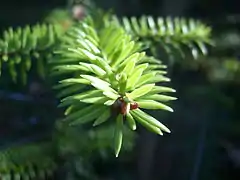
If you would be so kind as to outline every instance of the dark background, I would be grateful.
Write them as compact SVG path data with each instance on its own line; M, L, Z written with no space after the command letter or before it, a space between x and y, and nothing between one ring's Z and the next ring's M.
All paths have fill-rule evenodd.
M233 166L233 162L235 158L229 158L228 152L220 143L226 140L238 147L240 136L236 133L232 133L231 128L240 125L239 112L240 102L239 83L213 83L208 80L203 72L187 71L183 70L179 67L174 67L171 74L172 82L171 86L177 90L177 96L180 99L173 103L174 113L172 114L159 113L155 115L172 129L172 134L160 138L143 130L140 139L138 139L135 149L137 153L137 158L133 160L133 165L131 174L139 180L173 180L177 179L184 180L239 180L240 169ZM54 123L54 118L57 112L55 108L56 104L55 100L52 96L47 85L41 85L37 78L32 77L31 83L25 88L13 85L9 85L7 89L0 84L0 146L5 147L12 143L20 143L41 137L50 132ZM106 9L113 8L118 15L137 16L144 14L156 16L181 16L198 18L211 25L216 35L229 29L234 29L239 30L239 26L238 21L240 16L238 0L167 0L163 1L157 0L114 0L99 0L95 3ZM59 7L68 8L68 3L64 0L2 0L0 4L0 29L2 30L10 26L14 27L39 22L48 13L53 9ZM37 82L41 90L31 94L31 84ZM16 93L22 91L28 92L29 96L22 97ZM122 168L121 172L128 171ZM235 52L231 55L236 56Z
M195 0L172 0L168 1L152 0L147 1L145 0L130 0L132 1L124 0L120 1L116 0L112 1L104 0L96 0L95 2L102 7L107 8L114 8L118 14L133 15L149 14L158 16L161 15L188 16L200 18L215 18L223 21L223 19L230 15L238 14L239 8L239 2L236 0ZM64 0L36 0L32 1L28 0L23 0L19 1L13 0L9 0L7 1L1 1L0 12L0 23L1 27L21 25L28 23L34 23L40 19L44 15L50 11L54 8L67 6L68 3Z

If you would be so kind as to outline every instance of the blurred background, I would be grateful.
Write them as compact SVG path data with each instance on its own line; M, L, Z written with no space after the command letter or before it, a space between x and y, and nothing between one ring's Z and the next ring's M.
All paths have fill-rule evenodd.
M176 88L178 100L171 103L175 113L153 112L154 116L171 128L172 134L160 137L140 128L138 136L129 142L130 150L117 159L111 154L107 156L100 153L89 157L83 156L75 162L75 167L69 166L67 170L59 170L59 175L64 171L69 171L80 168L79 162L85 169L77 172L82 174L89 170L87 165L91 166L91 171L98 179L129 180L135 179L142 180L240 180L240 174L240 73L240 15L239 2L235 0L113 0L95 0L94 2L97 6L106 10L111 9L119 16L140 16L144 14L155 16L189 17L200 20L210 26L213 30L213 38L216 43L214 47L210 47L208 56L202 57L197 61L178 61L170 66L168 76L172 79L171 87ZM0 147L2 151L12 145L21 145L28 142L37 141L46 137L51 133L57 116L61 113L56 107L57 103L49 84L41 79L33 72L30 76L29 83L25 86L13 84L8 78L3 75L0 81ZM52 13L65 8L67 13L72 12L71 1L63 0L3 0L0 4L0 30L2 31L9 27L16 27L41 22ZM56 179L72 179L65 175L61 175ZM83 141L81 145L88 149L90 145ZM59 18L65 18L65 13L59 13ZM77 177L74 179L82 179Z

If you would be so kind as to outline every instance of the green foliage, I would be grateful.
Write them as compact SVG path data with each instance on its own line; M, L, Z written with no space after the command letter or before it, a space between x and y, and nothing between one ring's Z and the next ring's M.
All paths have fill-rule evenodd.
M56 168L56 164L54 159L54 155L52 145L51 143L36 143L38 144L33 144L25 145L17 147L11 147L5 150L0 152L0 176L1 180L8 180L12 179L16 180L25 179L23 180L34 179L46 179L51 176Z
M2 39L0 41L0 70L7 70L15 83L19 79L25 84L27 80L27 74L31 67L35 65L41 78L45 76L46 68L46 63L48 59L52 57L52 53L54 48L55 48L57 43L63 32L62 28L56 24L49 25L45 24L38 24L32 27L28 26L22 28L18 28L14 30L10 28L4 31ZM6 73L6 71L3 72Z
M166 53L168 58L177 57L185 57L185 49L190 50L195 58L197 58L200 52L205 55L207 52L206 44L211 44L210 35L211 29L198 21L188 20L181 18L169 19L171 18L159 18L155 20L152 16L143 16L139 19L134 17L130 18L125 17L121 19L111 14L96 10L96 12L90 14L97 20L95 23L97 29L103 22L106 26L113 23L123 28L126 32L131 34L135 40L139 39L141 43L150 47L155 56L159 46ZM36 25L32 27L28 26L24 28L18 28L14 30L11 28L3 32L3 36L0 42L0 74L2 69L6 69L15 83L19 79L25 84L27 80L27 75L32 66L35 65L40 77L44 77L46 74L46 69L44 68L48 60L52 58L52 53L59 43L60 42L59 37L63 35L63 32L69 28L73 23L66 13L60 10L56 10L45 19L45 21L53 24L48 24ZM64 18L58 19L59 16Z
M157 53L159 50L159 45L162 50L169 56L174 56L178 58L180 57L185 58L185 50L191 52L192 56L196 59L200 54L207 55L207 44L213 44L210 38L211 32L211 28L207 26L199 21L191 19L179 18L162 18L160 17L155 19L151 16L143 16L138 19L136 17L126 18L128 17L119 18L113 15L112 21L119 25L124 27L125 30L133 35L141 41L148 44L152 50L153 53ZM105 21L108 23L109 19Z
M59 96L62 98L60 106L67 107L64 120L71 125L79 125L93 122L94 126L109 121L116 124L115 129L115 152L117 157L122 146L123 132L123 126L126 121L138 122L155 133L162 135L162 131L170 132L170 130L154 118L139 109L160 109L173 112L173 110L162 102L177 99L172 97L157 93L174 92L174 90L167 87L157 86L156 83L167 82L171 80L163 75L166 74L165 66L158 60L148 56L141 50L141 44L136 42L121 28L113 23L103 26L100 28L95 28L94 20L90 17L73 28L67 34L62 45L56 53L60 56L51 62L54 63L53 74L64 75L69 78L62 79L56 87L60 90ZM135 131L136 127L130 127Z
M55 157L65 157L70 154L89 158L96 154L107 157L109 147L114 143L115 155L118 156L121 150L131 150L135 135L133 131L137 129L138 124L155 133L161 135L165 132L170 133L169 129L143 109L152 110L158 109L173 112L172 108L167 105L168 101L177 99L166 94L176 92L172 88L161 85L171 80L166 76L167 72L166 67L160 60L146 54L143 50L147 44L154 54L159 45L169 57L184 57L186 47L196 59L199 53L206 54L206 44L211 44L210 37L210 28L198 21L183 19L185 18L165 19L161 18L155 19L149 16L143 16L139 19L135 18L118 18L114 15L101 11L92 12L82 21L74 25L68 14L58 10L48 16L45 20L48 24L28 26L14 30L10 28L3 32L3 36L0 42L0 70L5 73L7 69L14 82L20 79L23 83L27 82L28 72L35 66L39 74L42 78L49 72L46 66L53 66L51 73L61 81L54 87L58 92L57 97L61 99L60 107L65 107L65 118L59 123L63 125L62 129L53 133L56 137L51 143L43 144L25 145L0 152L1 157L0 164L0 177L7 180L11 175L15 179L43 178L52 173L56 166ZM94 125L92 129L85 128L89 124ZM75 127L68 127L64 125L83 125Z

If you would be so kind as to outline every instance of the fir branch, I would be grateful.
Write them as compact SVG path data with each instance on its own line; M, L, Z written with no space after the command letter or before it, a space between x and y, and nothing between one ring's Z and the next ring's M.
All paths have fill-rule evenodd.
M71 125L79 125L93 122L94 126L104 123L113 117L116 119L115 124L115 152L117 157L122 146L123 130L123 124L125 121L129 122L129 126L132 130L136 129L136 121L155 133L162 135L162 131L170 132L170 130L154 118L139 109L160 109L173 112L173 110L163 102L174 100L177 98L157 93L172 92L176 91L170 88L155 85L155 83L167 82L171 80L165 76L166 72L166 67L158 60L147 56L141 50L142 45L136 42L121 28L113 23L106 26L96 28L94 21L90 16L67 33L66 37L63 40L62 46L57 51L58 57L51 62L54 64L53 73L59 77L65 76L55 88L60 90L60 97L62 98L60 106L67 107L65 114L66 116L64 120Z
M27 73L33 65L36 65L38 73L41 78L45 76L47 58L48 60L52 55L52 53L58 42L63 33L63 29L59 25L55 24L38 24L32 27L28 26L22 28L18 28L14 30L10 28L4 31L3 34L2 39L0 39L0 74L2 69L4 70L8 70L14 82L18 81L18 76L20 76L21 81L25 84L27 80ZM6 73L6 71L3 72Z
M9 179L49 179L49 178L53 173L56 168L56 163L54 159L54 155L55 155L53 151L52 144L47 142L48 143L42 143L32 144L17 146L19 147L10 147L6 150L0 151L0 177L2 180Z
M139 18L134 17L128 18L127 17L119 18L116 16L114 16L110 19L118 25L123 27L126 31L138 38L145 43L149 43L149 45L152 49L160 46L163 51L169 55L176 54L180 57L184 58L186 53L185 54L185 49L191 52L191 53L196 60L201 53L206 56L207 52L207 45L212 45L213 43L210 38L211 34L211 28L197 20L181 18L162 18L160 17L155 19L151 16L143 16Z

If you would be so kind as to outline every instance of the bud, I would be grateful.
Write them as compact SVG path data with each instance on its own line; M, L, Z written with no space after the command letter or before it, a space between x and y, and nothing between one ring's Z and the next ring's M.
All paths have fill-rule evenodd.
M85 16L86 14L84 6L80 5L75 5L72 9L72 15L74 19L78 20L82 20Z
M130 110L133 110L138 108L139 107L138 103L134 102L130 104Z

